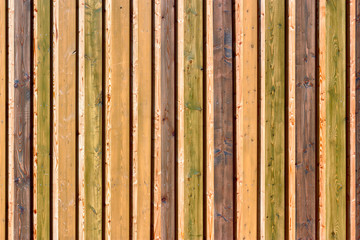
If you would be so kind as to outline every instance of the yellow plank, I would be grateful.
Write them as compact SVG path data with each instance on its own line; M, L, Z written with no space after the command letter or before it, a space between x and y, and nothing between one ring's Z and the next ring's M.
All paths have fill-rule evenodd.
M53 51L53 113L53 165L53 206L52 235L54 239L76 239L76 2L71 0L61 1L57 0L53 2Z
M288 197L287 201L288 209L288 220L287 218L288 227L286 235L287 235L289 240L295 240L295 231L296 233L295 224L295 196L296 192L295 183L295 157L296 153L295 130L296 132L295 125L295 90L296 86L295 71L295 46L296 39L295 24L296 15L295 6L295 0L289 0L288 5L288 90L287 88L288 94L288 147L287 151L288 157Z
M178 1L176 6L177 26L177 57L176 62L177 66L176 70L177 80L177 123L176 121L177 129L177 137L176 141L177 151L177 199L177 229L178 234L177 238L180 240L183 240L185 236L184 218L185 218L184 214L185 208L184 201L185 197L184 188L184 1Z
M161 65L162 61L161 56L161 0L155 0L154 3L154 96L155 102L154 111L154 147L153 151L154 157L154 168L153 172L154 178L153 192L154 190L153 215L153 239L161 239L161 207L162 203L161 198L161 173L162 165L161 167L162 158L161 151L162 146L161 142L162 124L161 115L162 117L161 106L161 93L162 88L161 81Z
M6 172L6 164L7 166L6 157L6 95L6 89L7 85L6 72L7 63L6 58L6 1L2 1L0 4L0 239L5 239L6 235Z
M257 72L258 70L257 57L258 46L257 41L257 7L258 9L257 1L242 1L238 0L235 5L235 39L236 43L235 50L236 51L235 60L236 117L236 148L237 180L236 184L237 208L236 214L237 218L236 235L236 239L257 239L257 214L253 214L258 212L257 201L257 177L258 171L256 162L257 162L257 98Z
M14 11L14 1L10 0L7 1L8 7L8 82L8 133L8 157L7 155L8 162L8 179L14 179L14 161L13 163L14 155L14 119L15 115L14 108L14 87L15 70L14 66L15 62L15 46L14 38L15 40ZM8 240L14 240L14 182L9 180L8 185Z
M206 239L213 240L215 236L214 229L214 185L214 78L213 73L214 65L213 54L213 0L207 0L206 3L206 30L205 28L206 34L206 78L205 82L206 92L205 94L206 98L206 218Z
M130 235L130 177L129 175L130 167L130 84L130 4L128 0L106 0L106 52L105 50L106 57L106 99L105 97L106 105L106 170L106 191L105 202L106 220L105 229L106 239L129 239Z

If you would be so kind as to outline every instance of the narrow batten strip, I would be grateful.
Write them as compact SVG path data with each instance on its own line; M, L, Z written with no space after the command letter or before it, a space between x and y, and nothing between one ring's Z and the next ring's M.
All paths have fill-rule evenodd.
M184 199L185 201L184 188L184 1L177 1L177 41L176 39L177 45L176 68L177 82L177 120L176 118L177 132L177 174L178 177L177 182L177 227L178 239L183 240L185 236L185 231L184 224L185 216L184 214L185 210Z
M288 5L288 72L288 115L288 179L288 204L288 220L287 218L288 226L288 240L295 240L295 231L296 233L295 224L295 196L296 192L295 183L295 167L296 145L295 126L296 122L295 113L295 90L296 86L295 65L295 52L296 54L295 45L296 36L295 27L296 15L295 8L295 0L289 0Z
M214 161L214 81L213 72L214 68L213 51L213 0L206 0L206 29L205 27L206 34L206 64L206 74L205 78L206 84L206 140L206 208L206 239L213 240L215 236L214 229Z
M85 175L84 177L85 171L85 78L85 74L84 70L85 64L85 34L84 30L85 20L85 0L79 0L78 13L78 46L79 50L78 61L78 98L78 125L79 123L78 129L79 133L78 138L78 162L79 167L78 171L79 179L79 201L78 205L79 217L78 221L79 230L78 234L79 239L85 239Z
M14 181L11 180L14 179L14 129L14 123L15 119L14 110L14 84L15 72L14 63L15 65L14 38L15 29L14 22L14 0L8 0L8 63L8 124L8 181L8 240L14 240Z
M161 108L161 93L162 89L161 82L161 62L162 64L161 55L161 0L155 0L154 3L154 56L154 98L155 100L154 125L154 179L153 192L154 190L153 215L153 239L161 239L161 168L162 170L161 161L161 142L162 131L161 116L162 115Z

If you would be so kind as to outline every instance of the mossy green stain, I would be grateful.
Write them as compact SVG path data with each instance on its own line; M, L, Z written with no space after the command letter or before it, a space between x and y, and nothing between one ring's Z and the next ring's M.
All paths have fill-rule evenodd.
M346 8L345 1L326 1L326 51L325 55L326 102L326 198L326 239L346 239L346 48L345 50L346 42Z
M50 1L38 0L37 7L37 17L36 21L37 29L37 33L35 37L37 40L37 59L35 59L37 66L37 73L36 77L37 85L37 153L37 193L36 197L37 205L37 235L38 239L50 239L50 203L51 199L50 194L50 164L51 160L50 151L50 140L51 136L50 131L50 109L51 111L50 100L51 93L50 86L51 82L50 73L50 37L51 33L50 22Z
M185 63L184 82L185 86L184 90L185 110L185 127L184 131L185 137L185 161L184 163L185 177L185 239L203 239L203 110L203 42L203 2L198 0L185 0L185 19L184 48L184 65Z
M284 1L276 0L266 0L265 13L265 144L265 173L265 239L284 239L285 227L285 160L285 66L285 29L283 28L285 21Z
M102 61L102 0L86 0L85 11L85 101L85 180L85 235L87 239L102 239L102 150Z

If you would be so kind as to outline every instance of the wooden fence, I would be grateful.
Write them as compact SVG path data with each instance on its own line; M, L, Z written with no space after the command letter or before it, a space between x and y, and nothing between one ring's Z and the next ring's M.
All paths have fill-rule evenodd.
M360 101L360 0L88 0L1 0L0 5L0 239L290 239L360 239Z

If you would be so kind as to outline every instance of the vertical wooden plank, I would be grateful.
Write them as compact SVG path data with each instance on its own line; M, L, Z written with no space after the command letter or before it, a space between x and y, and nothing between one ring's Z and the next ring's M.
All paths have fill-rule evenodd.
M287 151L288 163L287 168L288 174L288 178L286 179L288 188L286 203L288 208L288 212L286 221L287 223L286 235L288 240L295 240L296 235L295 230L295 217L296 215L295 210L296 188L295 183L296 179L295 175L296 147L296 111L295 107L296 103L296 64L295 66L296 60L296 9L296 4L295 0L289 0L287 7L287 28L288 34L287 38L288 42L287 56L288 66L288 80L287 93L288 101L287 105L288 111L287 119L288 123L287 136L288 142Z
M115 0L107 0L106 5L106 68L105 72L106 76L106 158L106 216L106 239L130 239L130 131L130 3L126 0L119 1Z
M360 1L356 0L351 11L355 11L354 15L355 19L352 21L355 21L355 26L351 25L356 28L352 31L355 31L350 35L354 36L355 34L355 38L350 38L351 44L353 44L350 50L351 53L355 47L355 52L352 53L355 54L353 61L355 65L353 70L351 72L356 71L352 74L356 75L351 77L354 78L355 76L356 100L356 110L355 108L356 118L355 122L356 126L356 157L356 164L355 168L357 172L355 181L356 187L355 192L356 190L355 203L356 209L355 213L356 219L355 218L356 224L355 222L356 231L355 235L356 239L360 238L360 195L360 160L359 162L360 156L360 36L360 23L359 25L360 17Z
M333 239L346 239L346 134L346 28L346 1L333 2L320 0L320 36L319 40L320 52L320 121L320 185L320 238Z
M214 48L213 17L213 0L207 0L205 8L206 13L206 17L205 21L206 26L205 33L206 33L205 38L206 49L205 53L206 59L206 74L205 85L206 89L205 93L206 103L206 149L206 210L206 239L211 240L215 239L215 217L214 186L215 182L214 169L215 168L214 161L214 109L215 111L214 102Z
M255 1L237 1L235 5L235 63L236 121L236 163L237 175L236 190L237 194L236 199L237 203L236 218L236 239L257 239L257 218L258 204L257 185L258 187L258 170L257 163L258 159L257 152L257 126L258 118L257 114L258 102L257 98L258 94L258 62L257 58L258 54L258 38L257 34L258 28L258 3Z
M34 10L34 66L33 70L34 78L33 101L33 107L34 111L33 120L34 127L33 128L33 187L34 233L34 239L38 239L50 238L50 150L50 98L50 33L50 1L35 0L33 8Z
M276 0L265 0L265 39L262 39L265 43L264 61L265 69L263 81L265 81L264 85L265 97L264 103L265 109L265 136L263 144L265 145L264 165L265 177L265 239L283 239L285 231L285 180L284 176L285 172L285 113L285 89L284 85L285 81L285 10L285 5L284 1Z
M7 68L8 72L7 84L8 96L7 95L8 101L7 107L8 115L8 138L7 147L8 151L7 162L8 166L7 170L8 184L7 198L8 204L7 220L8 228L8 239L10 240L14 239L14 229L15 225L14 220L14 202L15 198L14 194L15 186L15 182L13 181L14 175L14 143L14 131L15 123L14 119L15 115L15 108L14 96L15 90L14 86L15 76L15 37L15 19L14 2L10 0L7 1L8 7L7 11L8 19L8 54L7 58L8 62Z
M138 49L139 53L138 58L138 145L137 186L138 190L137 209L137 239L149 239L150 235L151 213L150 215L151 203L151 128L152 86L152 1L148 0L139 0L138 4Z
M184 189L184 198L185 211L184 215L185 239L203 239L203 144L203 53L203 5L202 1L192 0L185 0L184 3L184 176L185 180Z
M233 234L233 218L234 214L233 191L233 157L234 153L233 144L233 77L232 66L233 62L232 55L232 2L229 0L214 0L214 40L213 44L214 52L214 98L215 104L214 109L214 149L215 153L214 164L214 178L216 183L214 191L215 211L215 239L229 239Z
M93 239L101 239L102 235L102 1L98 0L86 0L79 3L79 26L80 30L79 43L79 114L79 152L79 171L80 191L79 234L81 240L90 236Z
M10 12L15 14L10 19L14 16L13 30L11 24L9 34L10 36L9 41L13 40L14 48L9 54L11 69L9 75L9 119L14 122L9 125L9 139L10 143L9 156L9 171L11 171L9 182L12 185L9 189L9 199L10 216L9 222L15 221L13 227L10 224L9 232L14 231L8 235L10 239L14 239L29 238L32 231L31 220L31 193L30 189L31 179L31 123L30 119L31 99L31 92L30 88L31 82L31 68L30 64L31 60L31 13L32 5L30 0L16 1L10 4Z
M296 141L296 238L310 238L315 239L316 237L316 157L316 99L316 85L315 81L316 73L316 32L315 34L316 26L316 2L308 0L301 0L296 2L296 73Z
M348 12L349 30L348 28L347 43L349 44L347 47L347 52L351 54L348 56L350 61L346 64L349 64L349 105L349 125L350 129L346 132L350 134L348 136L349 141L348 164L349 180L348 184L347 189L349 189L349 207L347 211L348 217L348 222L347 237L351 239L356 239L357 230L356 223L356 215L357 211L356 202L356 177L357 173L356 168L356 151L357 153L356 144L357 144L356 139L357 127L356 120L356 109L357 105L356 96L356 51L357 47L356 40L360 37L356 37L356 27L356 15L357 5L360 1L356 0L347 1L349 11Z
M0 239L6 239L6 227L7 229L6 220L6 201L7 197L6 190L6 183L7 185L6 176L7 165L6 156L6 135L7 131L6 127L7 121L6 116L6 104L7 102L6 97L7 97L6 93L7 81L6 77L7 69L6 71L7 63L7 49L6 22L7 21L6 16L6 1L2 1L0 4Z
M77 51L76 42L76 2L69 0L63 1L55 0L53 3L53 24L52 28L53 40L53 60L52 64L53 68L53 96L53 126L53 147L53 156L52 160L53 164L53 193L52 198L53 204L52 235L54 239L76 239L76 129L76 55Z
M177 24L176 28L177 30L177 49L176 53L177 57L176 61L177 89L177 117L176 121L177 129L177 137L176 141L177 153L177 217L177 239L182 240L185 238L185 191L185 170L184 166L185 162L185 135L184 131L185 121L185 100L184 96L185 80L185 65L184 58L185 54L184 50L185 45L184 40L185 32L185 12L184 10L185 6L184 1L177 1L177 10L176 8Z
M154 54L153 63L153 71L154 80L153 78L154 98L154 121L154 127L153 132L154 136L153 157L153 202L153 217L152 221L153 229L151 234L153 239L161 239L161 227L162 229L161 220L161 181L162 157L161 152L162 137L161 108L162 108L161 101L162 88L161 79L161 66L162 61L161 46L161 0L154 0L153 11L154 31L153 56Z
M162 18L161 31L161 84L162 88L161 103L162 135L161 156L162 160L161 165L162 166L161 173L162 174L161 181L162 182L161 189L162 200L161 219L161 237L164 239L175 239L175 217L176 219L175 210L175 127L175 43L175 0L162 0L161 5L161 14Z

